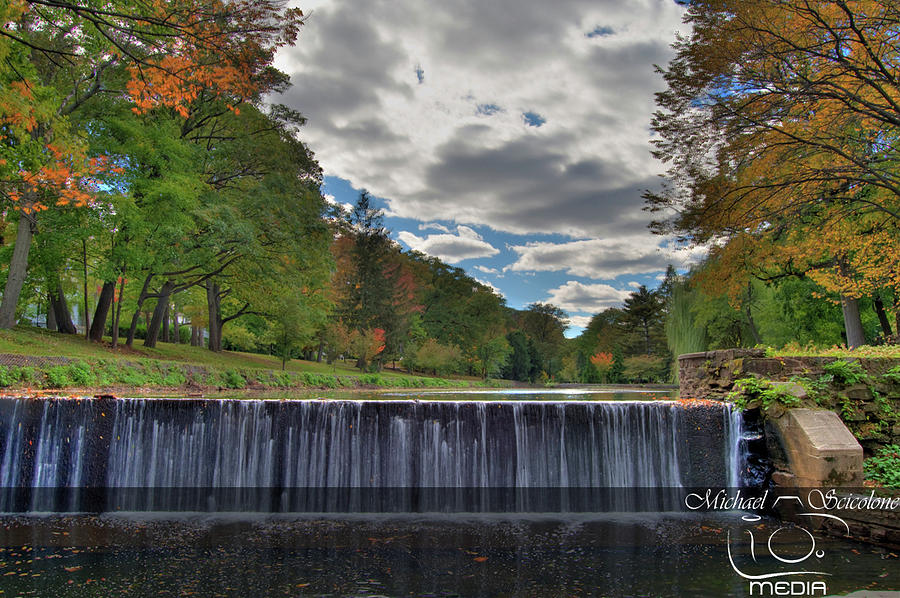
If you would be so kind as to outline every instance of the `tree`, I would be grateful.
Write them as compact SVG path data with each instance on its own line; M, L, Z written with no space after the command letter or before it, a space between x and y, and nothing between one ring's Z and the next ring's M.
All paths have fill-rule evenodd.
M624 322L630 330L639 332L644 353L648 356L654 352L655 339L659 336L663 320L663 304L657 292L648 290L645 285L641 285L638 290L633 292L625 299L624 312Z
M357 366L362 370L366 370L373 360L385 350L385 342L386 338L385 331L380 328L375 328L371 329L363 329L353 336L351 348L357 358Z
M351 229L347 235L351 240L348 258L337 262L346 266L348 272L338 277L342 282L340 316L364 336L379 328L385 336L386 344L379 353L371 355L392 356L402 353L399 331L403 328L404 314L400 313L401 304L405 305L405 301L396 301L398 293L403 294L405 299L414 294L412 279L406 276L401 265L397 263L388 233L383 224L383 211L373 206L371 197L366 190L362 190L350 218ZM364 352L357 351L358 367L364 369L369 361Z
M511 349L508 361L502 372L502 377L508 379L533 382L537 379L540 371L535 359L535 351L533 343L522 330L515 330L508 333L506 337Z
M498 335L496 336L486 336L476 345L475 352L475 357L479 373L484 380L500 371L506 362L511 350L510 346L504 335Z
M735 290L746 284L735 272L745 270L764 279L808 271L825 290L841 294L848 343L852 346L864 341L857 302L876 285L888 284L896 290L900 270L892 242L900 231L900 175L897 171L900 82L895 75L900 49L896 31L899 11L892 0L782 2L778 0L708 0L690 3L686 17L693 33L675 42L676 56L663 75L669 88L656 97L661 110L654 116L653 129L659 134L654 155L671 165L662 192L647 192L648 208L667 217L653 224L656 232L674 232L694 243L716 242L712 254L722 265L718 279Z
M104 155L88 156L83 137L72 125L78 113L101 97L129 103L138 115L162 106L191 121L190 105L201 95L227 98L226 107L238 113L237 105L262 94L282 79L270 66L277 48L294 42L303 17L299 10L285 8L280 1L230 2L207 0L189 5L176 2L147 3L118 0L104 4L35 1L6 3L0 13L4 27L0 29L0 158L0 199L18 211L18 232L0 309L0 327L11 327L26 271L32 238L38 227L38 214L52 206L89 204L98 186L98 179L105 173L119 174L120 165L109 165Z
M455 371L458 364L461 358L461 352L458 347L442 345L434 339L428 338L417 349L412 363L407 364L411 371L418 369L425 371L429 371L435 375L445 375Z
M625 360L621 345L616 344L613 349L613 363L610 370L609 379L610 383L620 383L624 381L625 377Z
M535 303L528 306L522 314L522 329L534 342L536 348L542 359L539 367L551 377L562 368L562 353L565 340L564 332L568 323L567 314L560 308L551 304Z
M603 383L608 383L614 362L614 357L612 353L598 352L590 357L590 361L596 369Z
M351 215L351 223L355 230L354 243L352 248L353 270L349 284L349 291L344 308L345 315L359 330L370 328L378 324L388 308L390 301L390 289L384 273L391 242L383 225L383 211L373 206L371 197L366 190L362 190Z

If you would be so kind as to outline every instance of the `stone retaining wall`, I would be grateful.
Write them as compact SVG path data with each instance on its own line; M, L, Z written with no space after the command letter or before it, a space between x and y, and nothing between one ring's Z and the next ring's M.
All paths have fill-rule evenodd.
M800 357L767 357L761 349L732 349L679 355L680 395L685 398L724 400L734 389L735 381L750 376L788 385L791 393L801 399L802 406L830 409L836 413L861 443L867 454L871 454L881 446L900 443L900 383L886 378L885 374L900 364L900 359L874 358ZM867 378L864 382L847 383L837 379L830 380L823 366L840 360L858 363Z

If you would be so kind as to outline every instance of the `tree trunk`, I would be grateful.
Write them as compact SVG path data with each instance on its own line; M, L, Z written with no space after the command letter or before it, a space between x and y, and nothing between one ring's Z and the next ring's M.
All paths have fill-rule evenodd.
M55 311L53 304L52 297L50 293L48 293L48 300L47 311L46 326L48 330L57 330Z
M123 303L125 280L125 272L123 267L123 275L120 277L118 297L114 303L113 324L113 328L111 336L112 344L112 348L117 348L120 331L120 323L122 303Z
M161 328L161 341L166 343L170 342L170 318L169 320L170 306L167 300L163 313Z
M222 352L222 340L221 336L223 324L221 310L220 286L211 280L206 285L207 296L209 331L209 349L215 352Z
M143 346L148 348L152 348L156 347L165 311L168 309L168 304L172 290L176 284L171 280L166 280L160 289L156 306L153 312L151 320L147 330L147 334Z
M762 339L754 320L752 315L751 308L749 302L745 306L745 313L748 325L749 331L754 340L754 344L758 345L762 343Z
M83 260L83 321L85 334L86 338L90 339L90 322L88 298L88 272L87 259L86 240L82 240L82 246L83 252L82 256Z
M900 292L895 290L894 295L895 299L894 300L893 306L895 313L895 328L897 331L898 336L900 336Z
M190 345L195 347L200 346L200 342L199 327L192 324L191 325L191 332Z
M884 335L886 337L890 337L893 333L884 306L881 296L876 293L873 302L873 306L876 313Z
M114 299L116 282L114 281L105 281L102 287L93 319L89 332L89 339L94 342L101 342L105 330L110 307Z
M71 317L65 296L63 292L61 282L58 275L55 284L55 291L50 293L51 304L51 308L54 313L56 325L58 332L66 334L77 334L77 329L71 319Z
M34 222L31 216L20 212L16 238L12 255L9 265L8 275L0 307L0 328L8 329L13 327L16 323L16 312L18 301L24 282L27 271L28 257L34 233Z
M320 340L318 347L316 358L316 362L320 364L323 360L324 352L325 345L324 340Z
M177 309L173 309L172 312L173 330L172 341L175 345L180 343L180 334L179 321Z
M138 297L136 307L132 319L126 341L127 347L132 347L143 304L148 295L148 289L154 275L151 273L146 277Z
M852 349L864 345L866 341L859 312L858 299L851 298L841 295L841 303L844 320L846 335L847 347Z

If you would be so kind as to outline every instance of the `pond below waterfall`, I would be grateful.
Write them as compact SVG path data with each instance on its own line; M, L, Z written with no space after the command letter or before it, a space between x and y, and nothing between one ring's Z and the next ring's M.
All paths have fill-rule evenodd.
M296 518L292 517L126 518L115 516L0 517L0 586L5 596L74 597L101 596L218 596L241 597L284 596L535 596L605 596L704 597L749 595L749 583L732 570L726 548L730 537L735 561L745 570L772 572L780 564L761 550L754 564L743 534L746 525L737 514L690 516L674 514L602 516L486 517L368 517ZM824 553L812 566L831 575L805 576L826 583L829 595L863 589L900 590L900 566L896 554L869 546L818 537L816 547ZM809 551L810 539L798 529L788 528L776 534L773 549L782 558L800 558ZM767 537L781 525L765 519L752 527L759 537Z

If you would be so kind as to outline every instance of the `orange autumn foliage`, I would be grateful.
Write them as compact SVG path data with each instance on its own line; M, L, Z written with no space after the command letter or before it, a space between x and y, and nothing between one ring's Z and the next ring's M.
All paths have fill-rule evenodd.
M49 205L83 207L91 203L99 185L99 177L112 173L119 174L122 168L112 165L106 156L86 157L80 152L72 152L67 155L52 145L46 144L47 162L33 171L19 170L17 180L6 182L4 193L13 204L13 208L27 214L48 210Z
M604 352L599 352L596 354L591 356L590 359L591 363L599 369L605 369L611 367L613 363L614 359L612 353Z
M286 8L281 0L150 0L141 3L111 2L100 7L87 3L62 3L46 6L15 0L0 6L0 23L23 34L21 38L0 36L0 58L13 68L0 67L0 186L0 193L17 209L25 213L40 212L52 206L86 206L98 189L96 177L121 173L104 158L88 158L83 139L74 132L67 115L83 101L88 88L82 84L96 76L95 88L114 92L99 76L120 67L130 75L121 98L134 103L133 111L140 114L159 106L170 108L187 119L194 101L222 98L228 110L239 114L238 103L252 101L279 85L280 75L270 69L277 48L294 43L303 20L300 9ZM10 56L26 65L40 55L53 57L62 43L71 45L65 60L49 60L59 71L59 81L75 81L74 88L53 89L32 69L16 67Z
M778 0L703 0L691 3L685 17L693 32L675 43L676 57L664 73L669 89L657 97L661 110L654 118L656 157L670 164L664 191L645 193L650 211L666 214L654 227L657 232L673 232L694 243L709 245L715 266L706 273L706 291L727 292L733 301L747 288L747 277L758 275L766 280L797 273L809 276L828 292L856 299L883 287L900 291L900 260L896 247L900 232L900 174L898 163L900 79L895 75L900 53L897 35L897 2L890 0L870 0L786 2Z
M676 401L678 405L684 408L716 407L720 407L725 404L723 402L707 399L685 398L680 398Z
M373 346L374 352L373 354L375 355L379 354L384 351L385 347L386 335L385 330L380 328L374 328L372 337L373 335L374 342Z
M281 9L281 4L272 0L253 1L249 0L205 0L206 2L175 12L168 3L159 1L153 5L157 18L179 31L179 36L163 41L149 58L128 67L131 78L127 85L127 92L135 105L133 111L139 115L158 106L171 108L186 119L190 114L191 104L203 95L227 99L226 108L238 115L240 111L236 104L250 99L269 90L272 83L262 74L274 59L275 51L282 46L294 44L304 14L298 9Z

